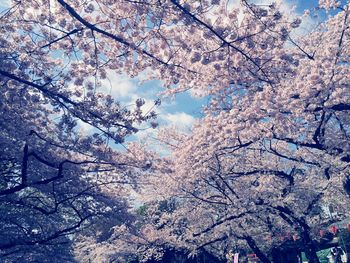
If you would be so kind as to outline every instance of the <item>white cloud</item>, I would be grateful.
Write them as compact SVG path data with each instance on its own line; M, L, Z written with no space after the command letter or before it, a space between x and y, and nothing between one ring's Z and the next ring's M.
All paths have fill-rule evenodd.
M297 0L255 0L251 2L253 2L256 4L265 6L269 5L273 3L276 3L279 8L279 10L283 13L292 21L292 20L297 18L298 17L302 19L302 22L299 27L295 29L291 32L291 36L293 39L296 38L307 35L308 33L312 32L312 30L316 28L317 24L320 22L318 18L310 16L304 16L304 14L297 11L297 5L301 5L301 2Z
M169 125L174 126L182 130L186 130L191 128L195 120L196 119L192 116L184 112L177 112L173 114L171 113L164 114L164 115L160 117Z
M78 120L78 126L77 126L80 132L85 135L90 134L95 130L95 128L89 124L80 120Z
M272 4L277 4L277 5L279 8L279 10L292 16L296 14L296 10L297 0L253 0L255 1L250 1L250 3L253 3L257 5L268 6Z
M304 36L312 32L317 26L320 22L319 19L311 17L312 16L306 16L302 17L302 22L299 27L294 30L291 35L293 36L291 37L299 37Z
M122 98L130 97L134 96L137 89L137 85L136 84L131 78L126 75L122 74L117 74L113 71L109 71L107 74L107 79L102 80L102 91L105 92L115 98L119 100Z
M185 132L189 130L192 126L195 120L194 117L184 112L168 113L163 111L159 113L157 121L161 125L158 127L175 127L175 128ZM140 129L139 132L134 135L134 138L139 141L144 142L148 141L152 143L150 143L152 150L158 149L162 149L163 145L157 140L158 128L154 129L150 128L145 129Z
M239 12L237 17L238 23L238 25L240 25L244 18L244 14L241 2L238 0L229 0L227 4L227 7L228 9L239 8Z
M11 7L11 0L1 0L0 3L0 7L4 8L8 8Z
M191 97L193 99L199 99L208 95L208 91L205 89L196 88L192 88L186 91L186 93L188 93Z
M158 114L160 114L162 110L161 107L155 106L155 99L157 98L152 99L146 98L142 95L144 94L132 93L134 94L130 94L128 102L125 104L130 105L135 105L137 99L143 99L145 103L144 104L141 108L142 113L145 114L150 113L148 112L153 111L157 113Z

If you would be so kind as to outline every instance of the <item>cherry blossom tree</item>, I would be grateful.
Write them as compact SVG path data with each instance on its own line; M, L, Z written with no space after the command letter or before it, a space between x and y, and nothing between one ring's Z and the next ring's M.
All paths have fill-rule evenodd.
M131 187L135 184L139 167L144 170L146 163L139 163L131 151L127 153L118 153L111 149L100 134L85 135L76 131L74 121L69 114L60 116L56 113L52 114L49 104L45 103L46 97L34 99L36 94L31 94L31 90L17 85L10 86L6 79L2 87L8 88L1 100L1 152L0 156L1 174L0 198L1 222L0 232L2 237L0 242L1 256L17 262L26 262L34 260L45 262L51 258L47 253L54 247L54 253L58 253L55 246L63 246L72 242L67 237L89 226L97 219L118 211L126 206L123 200ZM22 96L16 92L18 88L22 90ZM58 262L62 262L62 258L55 257Z
M129 195L130 186L143 185L144 200L174 199L176 209L149 215L159 217L140 234L137 229L117 223L109 243L100 251L91 251L98 258L108 259L115 247L130 253L142 245L145 258L160 255L158 248L167 245L195 252L202 248L220 256L230 246L233 239L247 244L263 262L270 262L269 249L280 244L275 237L281 228L298 235L306 249L310 262L317 262L311 229L315 226L314 215L319 207L330 201L347 215L348 208L344 202L349 196L349 75L349 6L336 1L319 1L319 8L336 13L306 35L295 34L303 21L301 17L289 17L282 12L280 4L257 5L250 1L158 1L100 0L82 1L60 0L12 0L8 9L1 11L0 44L0 82L2 93L0 100L1 168L0 189L2 217L1 235L6 237L0 244L3 256L14 256L23 261L34 259L31 247L69 242L67 237L90 225L97 216L102 217L125 205L117 200ZM191 135L165 131L159 137L168 144L171 155L165 158L132 143L125 153L113 150L109 142L122 143L125 137L138 131L138 125L156 117L154 112L143 113L144 100L139 99L131 108L125 107L108 93L102 83L112 74L120 73L161 80L167 95L190 90L194 96L210 96L210 105L205 109L203 119L194 126ZM75 255L84 262L84 250L94 248L95 239L87 234L75 247ZM92 127L92 133L79 131L83 124Z
M257 76L248 83L244 83L238 78L233 78L231 85L220 85L220 89L214 90L209 84L207 92L212 95L212 100L205 112L205 117L195 125L191 135L174 135L175 143L168 144L173 148L173 166L168 176L164 179L164 173L152 180L156 186L153 194L166 198L176 198L179 204L176 212L163 217L169 217L169 229L166 236L173 234L179 246L191 247L195 250L204 247L223 251L223 242L234 239L244 240L263 262L270 262L271 258L266 253L270 249L281 244L276 238L268 240L271 235L276 237L281 229L287 229L292 236L297 234L306 251L310 262L318 262L312 229L320 223L315 216L323 205L331 202L338 210L348 217L348 209L349 187L349 99L348 95L349 69L349 35L348 20L349 8L347 4L333 17L321 25L319 29L295 41L285 34L291 45L277 46L275 50L264 53L269 59L262 57L266 65L273 60L275 64L267 71L268 80ZM320 2L320 8L340 7L338 3ZM252 13L256 7L245 2ZM164 138L169 142L169 132ZM266 245L267 249L261 249L260 245ZM179 233L172 233L180 229L184 230ZM159 190L159 180L163 191Z
M0 135L0 164L1 168L0 187L1 232L0 255L4 261L19 262L45 262L53 260L50 255L58 254L63 257L54 257L57 262L70 261L72 237L77 233L93 224L98 219L109 215L125 208L125 198L135 184L139 169L147 169L147 163L140 163L131 147L128 152L122 153L111 148L114 142L118 144L123 142L126 136L137 132L136 126L155 117L155 112L149 111L146 115L143 110L144 102L141 98L132 106L123 106L106 92L102 92L101 81L106 78L106 69L102 66L104 60L98 55L97 42L94 54L94 66L85 65L84 56L89 56L91 49L77 49L71 35L84 31L80 29L71 29L74 31L63 36L64 16L59 19L59 6L52 1L32 2L13 1L11 6L1 12L1 47L0 84L2 92L0 102ZM87 125L91 129L86 131L81 130ZM57 13L56 19L51 11Z

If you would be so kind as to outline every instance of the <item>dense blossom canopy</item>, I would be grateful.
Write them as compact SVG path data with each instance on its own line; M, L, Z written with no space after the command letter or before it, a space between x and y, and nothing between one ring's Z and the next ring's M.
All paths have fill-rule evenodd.
M166 248L195 253L206 251L221 258L237 244L250 247L264 263L272 260L272 249L281 245L282 241L276 237L282 233L301 241L311 262L317 262L315 243L322 208L331 203L344 217L348 216L348 200L350 193L350 114L350 59L349 2L320 0L317 7L301 16L288 16L280 3L259 4L255 1L194 1L164 0L160 1L98 0L84 1L62 0L13 0L0 15L0 113L0 163L1 235L0 246L1 254L6 260L46 262L49 254L61 249L67 257L56 260L77 260L84 263L91 258L97 262L125 261L137 256L139 261L161 258ZM167 95L190 90L192 96L206 96L210 101L203 111L203 116L188 134L168 129L159 130L158 138L167 147L166 154L149 145L130 143L125 151L118 151L115 147L156 117L155 111L143 111L145 101L139 98L134 105L125 106L109 94L107 85L110 74L122 74L160 80ZM144 210L134 217L127 213L126 199L137 194L130 189L139 191L138 202L145 202ZM300 29L311 14L324 11L329 17L306 32ZM46 250L52 244L61 245L58 249ZM86 125L91 128L87 131L81 130ZM32 251L34 245L41 249Z

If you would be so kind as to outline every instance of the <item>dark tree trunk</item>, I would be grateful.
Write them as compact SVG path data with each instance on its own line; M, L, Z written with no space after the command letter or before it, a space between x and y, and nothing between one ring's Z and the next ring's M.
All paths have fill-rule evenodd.
M281 256L280 250L274 247L271 252L272 256L272 261L275 263L281 262L281 258L280 260L281 257L280 254Z
M306 248L305 253L309 263L320 263L319 259L318 258L315 250L311 248L307 247Z
M256 244L255 240L250 236L245 236L244 238L248 245L253 251L255 253L262 263L271 263L271 262L267 256L266 256L264 252L262 252Z
M280 211L280 215L289 225L294 226L294 224L296 224L302 229L301 236L302 242L304 246L306 255L309 263L320 263L316 253L317 251L313 241L312 240L309 233L310 233L310 228L306 222L304 218L299 218L294 215L293 211L291 211L288 207L278 206L273 208L277 209L276 210ZM290 220L286 215L291 216Z
M302 238L305 249L305 253L309 263L320 263L316 253L317 252L316 248L311 239L308 231L304 231L302 234Z

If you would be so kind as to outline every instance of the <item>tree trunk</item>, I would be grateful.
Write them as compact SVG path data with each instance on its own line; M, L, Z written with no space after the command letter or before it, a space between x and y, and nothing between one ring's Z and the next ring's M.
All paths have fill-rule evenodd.
M262 252L256 244L255 240L250 236L245 236L244 238L247 243L249 246L257 256L260 260L263 263L271 263L271 262L267 256Z
M281 258L280 254L280 250L274 247L274 249L273 247L271 252L272 256L272 261L275 263L281 262L280 258Z
M318 258L315 250L308 247L306 247L305 253L309 263L320 263L319 259Z
M305 253L309 263L320 263L316 253L317 252L316 248L311 239L308 231L304 231L302 234L302 238L305 249Z

